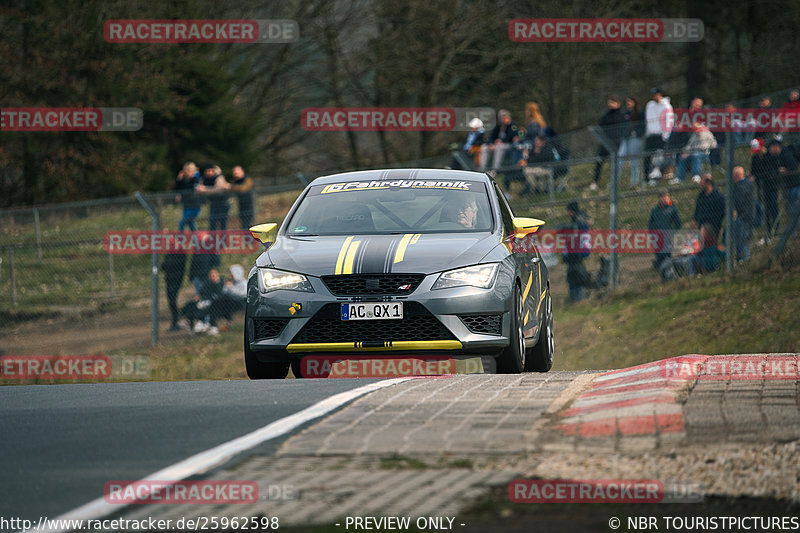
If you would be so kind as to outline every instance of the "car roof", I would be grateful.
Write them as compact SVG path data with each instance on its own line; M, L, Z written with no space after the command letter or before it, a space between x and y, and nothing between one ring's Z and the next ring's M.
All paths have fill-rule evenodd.
M321 185L346 181L369 181L392 180L459 180L478 181L486 183L490 183L490 178L484 173L460 170L417 168L410 169L382 169L348 172L318 177L312 181L310 185Z

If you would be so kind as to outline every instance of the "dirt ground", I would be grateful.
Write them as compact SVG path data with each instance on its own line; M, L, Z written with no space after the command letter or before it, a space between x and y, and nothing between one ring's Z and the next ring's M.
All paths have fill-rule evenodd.
M94 313L90 316L82 316L77 313L67 313L48 318L41 318L2 325L0 329L0 354L7 355L99 355L106 354L114 350L147 349L150 345L150 320L149 299L132 302L118 310ZM177 339L186 336L185 332L166 332L169 325L169 314L163 309L160 313L160 323L159 334L161 340Z

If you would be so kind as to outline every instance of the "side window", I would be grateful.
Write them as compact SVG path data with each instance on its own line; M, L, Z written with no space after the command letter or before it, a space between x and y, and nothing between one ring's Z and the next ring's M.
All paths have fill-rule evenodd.
M500 208L500 212L503 224L506 230L510 232L513 227L513 215L510 207L505 197L502 192L499 188L495 182L494 187L495 193L497 197Z

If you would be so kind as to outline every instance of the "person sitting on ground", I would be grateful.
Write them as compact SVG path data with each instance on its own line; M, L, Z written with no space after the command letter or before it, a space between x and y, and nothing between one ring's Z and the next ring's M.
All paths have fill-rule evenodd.
M718 245L716 237L714 233L714 227L710 224L703 224L700 230L700 249L692 257L692 261L690 273L709 273L719 270L725 255L724 248Z
M537 136L534 140L533 147L526 151L525 156L520 162L525 176L525 185L521 194L525 195L530 193L532 188L537 193L548 189L550 176L553 172L553 168L549 166L545 167L538 165L545 163L556 161L554 150L545 136ZM545 187L540 187L540 181L546 183Z
M223 291L227 294L229 294L234 297L245 299L247 294L247 280L244 269L241 265L235 264L230 267L229 271L231 276L230 280L226 281Z
M482 172L486 167L485 152L483 148L487 141L483 121L475 116L468 124L470 129L463 143L456 148L468 159L470 157L474 158L475 170ZM470 168L465 168L454 155L449 168L467 170L473 170Z
M216 267L208 271L208 277L201 286L199 293L195 294L194 298L183 307L182 313L187 320L192 333L206 333L210 335L216 335L220 332L216 324L219 318L230 320L231 316L226 306L227 301L223 292L224 283Z

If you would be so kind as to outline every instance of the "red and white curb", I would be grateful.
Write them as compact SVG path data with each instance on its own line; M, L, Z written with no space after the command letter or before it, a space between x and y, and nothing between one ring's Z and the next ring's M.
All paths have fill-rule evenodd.
M679 394L694 377L681 377L681 373L673 370L677 365L706 360L707 356L699 355L687 355L663 360L600 374L593 379L590 386L581 393L568 409L563 410L559 413L563 420L554 427L565 434L582 437L613 437L619 435L653 436L665 433L684 434L684 424Z

